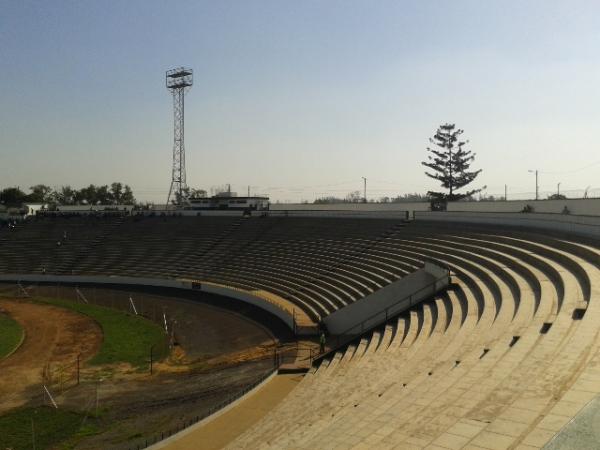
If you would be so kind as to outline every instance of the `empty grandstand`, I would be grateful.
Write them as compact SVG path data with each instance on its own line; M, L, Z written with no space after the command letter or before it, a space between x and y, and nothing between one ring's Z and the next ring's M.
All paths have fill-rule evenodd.
M141 279L188 279L267 295L293 305L316 323L420 269L428 261L450 269L452 285L377 326L366 329L359 337L341 342L316 359L301 383L262 420L229 444L231 448L542 448L599 390L597 364L600 358L598 289L600 285L600 242L577 230L595 224L557 221L556 230L539 232L518 215L493 224L474 223L473 215L463 218L443 212L408 222L399 219L268 216L263 217L221 216L199 217L159 216L40 217L0 231L1 271L4 281L25 276L126 276ZM528 226L516 227L517 218Z

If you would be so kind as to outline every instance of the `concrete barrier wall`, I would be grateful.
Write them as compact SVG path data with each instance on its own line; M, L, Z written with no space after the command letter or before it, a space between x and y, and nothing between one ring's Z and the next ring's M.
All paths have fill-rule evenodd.
M326 209L312 210L305 209L303 210L282 210L260 211L252 211L252 217L257 217L264 215L271 217L302 217L325 218L361 218L372 219L376 218L383 219L398 219L403 220L409 217L410 211L406 209L386 210L324 210ZM242 217L245 213L240 210L235 211L217 210L196 211L196 210L172 210L168 211L144 211L139 213L146 216L159 216L163 214L169 216L174 215L192 217L209 217L213 216L230 217Z
M285 310L266 300L243 291L239 291L234 289L220 286L202 284L201 291L214 294L221 295L226 297L233 298L255 305L279 318L293 331L295 330L294 320L292 315Z
M302 217L325 218L341 218L354 219L358 218L363 219L393 219L402 220L409 219L411 213L407 210L391 210L387 211L383 210L379 211L341 210L278 210L274 211L270 211L267 213L269 217Z
M375 212L392 211L429 211L431 205L427 202L404 202L400 203L349 203L327 204L313 204L273 203L269 206L271 211L280 211L284 210L293 211L353 211L362 212L371 211Z
M577 199L555 200L525 200L503 201L488 202L484 201L478 202L455 202L449 203L447 208L448 212L520 212L528 205L533 207L535 213L562 213L566 205L571 215L583 215L600 216L600 199L595 198L593 199Z
M411 306L431 296L449 284L448 270L434 264L426 263L425 267L416 271L333 313L325 318L324 322L329 332L336 335L343 334L351 335L360 333L372 327L385 322L388 318L405 310Z
M292 314L265 299L244 291L226 287L207 284L194 283L184 280L175 280L133 277L107 276L75 276L20 274L0 274L0 281L9 282L42 283L67 284L79 285L90 284L135 285L140 286L163 287L199 291L237 299L254 305L274 315L280 319L293 331L295 330L294 321Z
M487 201L459 202L449 203L447 207L449 212L520 212L528 205L534 208L535 213L562 213L566 205L571 215L585 215L600 216L600 198L592 199L538 200ZM276 203L270 205L270 211L274 212L285 211L305 212L314 216L319 210L329 214L336 211L376 214L386 212L419 211L430 211L430 202L403 202L401 203L349 203L327 204L308 204ZM156 215L165 214L170 215L174 214L188 216L239 216L243 213L240 209L236 211L220 210L157 210L131 211L132 214ZM87 209L81 210L81 207L63 207L64 212L81 212L85 213L98 212ZM252 214L260 214L261 211L256 211Z
M0 274L0 281L43 283L85 284L107 284L136 285L162 287L184 289L192 289L192 283L187 281L136 277L108 276L87 276L65 275L49 275L27 274Z
M600 216L583 216L556 214L526 213L463 212L415 212L415 220L485 224L501 226L503 225L522 228L558 231L574 235L598 238L600 237Z
M600 198L588 199L544 200L523 200L499 201L453 202L448 204L448 212L521 212L526 205L532 206L536 213L562 213L565 205L572 215L585 215L600 216ZM316 204L271 204L270 209L274 211L286 210L291 211L351 211L364 212L371 211L375 212L388 211L429 211L431 205L427 202L404 202L400 203L362 203Z

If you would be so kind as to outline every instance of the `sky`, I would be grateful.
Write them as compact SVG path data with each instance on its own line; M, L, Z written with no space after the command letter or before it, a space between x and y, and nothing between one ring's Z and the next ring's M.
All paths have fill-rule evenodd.
M173 102L165 86L165 71L179 65L194 68L194 85L185 98L185 133L188 186L209 190L229 183L237 193L268 194L272 201L295 202L331 195L341 196L364 187L362 177L367 178L367 197L372 198L438 189L436 182L425 177L422 164L430 138L441 123L456 123L477 158L471 168L483 170L472 186L489 195L503 195L506 184L509 198L533 198L536 176L528 170L538 170L541 196L560 191L570 196L600 195L600 154L596 137L600 118L600 1L369 1L271 1L255 0L233 1L56 1L0 0L0 187L19 186L24 190L35 184L83 186L121 181L131 186L138 200L164 202L170 186L173 137Z

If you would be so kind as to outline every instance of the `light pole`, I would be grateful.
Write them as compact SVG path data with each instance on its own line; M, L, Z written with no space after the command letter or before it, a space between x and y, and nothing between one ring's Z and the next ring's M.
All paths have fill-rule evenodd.
M536 181L536 189L535 200L538 200L539 198L539 192L538 175L538 170L528 170L529 173L535 173Z
M364 203L367 203L366 188L367 179L364 177L362 177L364 184Z
M560 188L561 182L559 182L557 186L557 196L560 196Z

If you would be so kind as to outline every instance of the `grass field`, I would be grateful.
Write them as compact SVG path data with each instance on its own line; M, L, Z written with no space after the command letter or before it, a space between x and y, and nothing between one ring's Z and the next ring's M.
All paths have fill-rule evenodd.
M14 350L21 341L23 334L23 328L15 321L6 315L0 313L0 359L2 359Z
M75 412L47 407L25 408L12 411L0 417L0 449L29 450L33 448L42 449L52 448L58 444L65 441L69 442L77 440L77 437L82 437L96 432L93 418L88 418L84 423L84 416ZM71 448L67 445L59 448Z
M142 317L129 314L125 312L104 307L58 299L42 298L36 298L37 301L69 309L93 318L101 326L103 333L103 340L100 350L91 360L90 364L97 365L117 363L129 363L136 367L148 366L150 347L155 345L154 356L158 360L167 354L166 338L163 329L158 325Z

